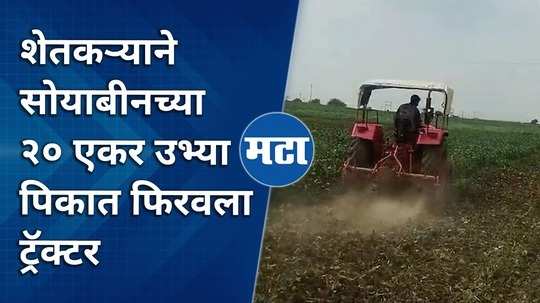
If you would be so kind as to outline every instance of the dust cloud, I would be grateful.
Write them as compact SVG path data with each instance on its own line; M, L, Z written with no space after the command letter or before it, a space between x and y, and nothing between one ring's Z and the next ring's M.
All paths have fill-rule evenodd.
M268 223L270 228L277 225L281 228L287 227L296 232L318 233L323 232L352 232L369 233L385 231L409 224L424 222L433 219L436 215L430 204L429 197L417 192L409 192L398 195L383 195L367 191L351 191L335 195L316 203L294 203L298 198L290 200L282 204L270 214Z

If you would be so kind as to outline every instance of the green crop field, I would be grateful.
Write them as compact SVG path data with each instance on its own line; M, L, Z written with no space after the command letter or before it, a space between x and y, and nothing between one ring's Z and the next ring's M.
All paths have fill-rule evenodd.
M448 151L456 174L454 181L462 183L484 168L496 168L510 165L515 161L527 156L534 152L539 152L540 142L540 126L522 123L470 119L450 118L449 125ZM307 176L300 182L285 191L291 191L305 190L309 193L320 195L320 191L327 191L334 185L337 180L347 147L350 141L350 129L356 117L356 110L349 108L334 107L316 104L294 103L289 102L286 107L286 111L298 117L308 125L314 137L316 144L316 152L314 164ZM391 130L392 112L379 112L379 120L387 130ZM375 120L375 112L370 114L370 120Z
M451 200L437 215L425 214L422 204L409 202L396 206L385 202L376 211L368 204L377 199L362 193L335 198L333 191L339 181L340 170L350 138L350 128L355 119L356 111L352 109L304 103L287 103L286 111L298 117L308 125L314 136L316 149L315 160L309 172L301 181L290 187L273 191L257 287L256 302L361 302L365 301L386 302L409 301L438 302L525 302L540 301L540 126L509 122L451 118L449 122L448 153L453 167ZM379 119L389 130L393 113L380 111Z

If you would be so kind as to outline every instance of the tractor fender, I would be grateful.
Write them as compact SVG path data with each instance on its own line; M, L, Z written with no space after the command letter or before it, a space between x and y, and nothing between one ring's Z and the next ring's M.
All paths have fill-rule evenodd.
M351 137L356 138L360 138L366 140L378 142L382 142L383 138L383 134L382 125L373 123L364 123L358 122L353 125Z
M419 135L418 136L416 144L419 145L441 145L446 137L448 136L448 134L447 130L433 127L426 127L422 128Z

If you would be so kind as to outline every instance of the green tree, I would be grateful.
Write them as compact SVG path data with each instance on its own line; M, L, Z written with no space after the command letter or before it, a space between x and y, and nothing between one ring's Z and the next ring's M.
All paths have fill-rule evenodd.
M342 101L336 98L333 98L328 101L327 105L332 106L342 107L346 107L346 104Z
M320 99L316 98L311 100L307 103L314 104L321 104L321 103Z

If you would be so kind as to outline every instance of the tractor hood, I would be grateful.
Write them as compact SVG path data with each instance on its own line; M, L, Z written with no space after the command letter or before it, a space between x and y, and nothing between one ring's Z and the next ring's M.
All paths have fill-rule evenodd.
M448 115L451 110L454 91L447 84L425 81L403 80L371 80L363 83L360 88L359 99L359 106L365 106L369 102L369 98L373 90L378 89L392 88L422 90L440 92L445 94L445 99L444 114Z

